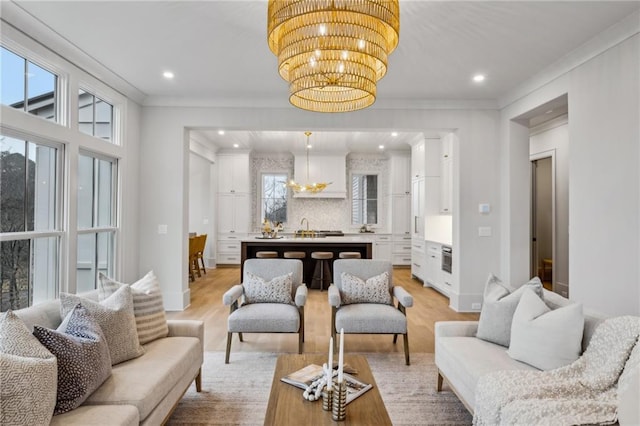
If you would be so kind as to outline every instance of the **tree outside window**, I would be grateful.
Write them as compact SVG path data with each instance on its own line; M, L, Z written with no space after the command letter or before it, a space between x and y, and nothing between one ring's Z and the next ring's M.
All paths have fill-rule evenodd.
M262 175L261 215L260 222L266 219L274 223L285 223L287 220L287 189L286 184L288 177L286 173L266 173Z

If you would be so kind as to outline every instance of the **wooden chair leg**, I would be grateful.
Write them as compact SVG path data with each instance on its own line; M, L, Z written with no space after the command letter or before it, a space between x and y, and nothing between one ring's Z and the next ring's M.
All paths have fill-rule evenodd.
M437 382L437 392L443 391L442 390L443 380L443 376L442 376L440 371L438 369Z
M238 333L239 337L239 341L241 342L245 341L243 339L243 333Z
M196 390L197 392L201 392L202 390L202 374L201 369L200 367L198 374L195 379Z
M232 335L234 333L228 332L227 340L226 353L225 360L225 364L227 364L229 363L230 351L231 347Z
M409 347L408 342L408 332L404 334L404 345L405 359L406 365L410 365Z
M397 336L399 335L395 334L394 335L393 340L393 344L396 344L397 340Z
M206 268L204 262L204 260L201 256L199 259L201 263L201 268L204 273L205 275L206 273Z
M335 320L337 308L336 308L332 306L331 325L331 335L334 341L334 346L336 342L336 331Z
M303 336L303 332L302 330L297 334L299 335L298 350L298 354L302 354L303 343L304 339Z

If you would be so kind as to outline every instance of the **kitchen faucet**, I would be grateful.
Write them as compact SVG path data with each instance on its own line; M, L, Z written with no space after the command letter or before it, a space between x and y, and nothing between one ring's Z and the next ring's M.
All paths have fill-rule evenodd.
M300 230L299 233L303 238L306 237L311 237L311 238L315 237L315 231L310 231L309 228L309 223L308 219L303 217L300 223L301 226L306 220L306 231L304 230Z
M301 226L306 220L307 225L306 228L307 232L309 229L309 224L308 219L303 217L300 223Z

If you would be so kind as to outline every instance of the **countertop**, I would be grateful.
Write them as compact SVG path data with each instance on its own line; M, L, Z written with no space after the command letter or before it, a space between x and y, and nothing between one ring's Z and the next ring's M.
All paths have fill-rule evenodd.
M302 237L284 236L281 238L259 238L254 236L241 239L241 242L260 242L272 244L306 244L310 243L317 244L328 244L351 243L371 243L374 241L373 234L360 236L348 235L337 237L320 237L316 238Z

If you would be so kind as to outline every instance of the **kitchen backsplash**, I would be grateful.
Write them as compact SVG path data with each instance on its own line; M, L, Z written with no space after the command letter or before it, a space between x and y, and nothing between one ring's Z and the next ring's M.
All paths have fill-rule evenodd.
M295 198L290 195L288 202L288 221L285 227L285 232L291 232L303 228L300 223L303 218L308 219L310 229L339 230L346 232L359 232L360 225L351 225L351 199L305 198ZM389 194L389 168L387 159L379 156L359 156L352 158L348 157L346 163L347 182L350 182L349 177L350 172L378 174L379 198L379 224L370 226L380 232L386 232L391 226L387 223L389 198L383 194ZM293 155L282 155L252 154L252 194L253 228L255 232L259 231L261 222L258 218L258 183L260 174L264 172L285 172L292 177L294 160ZM351 191L347 190L348 198Z

